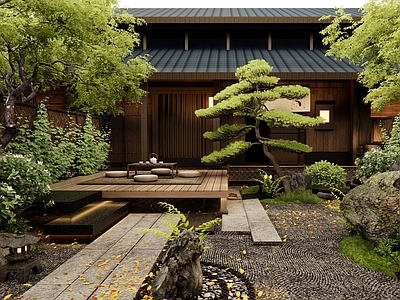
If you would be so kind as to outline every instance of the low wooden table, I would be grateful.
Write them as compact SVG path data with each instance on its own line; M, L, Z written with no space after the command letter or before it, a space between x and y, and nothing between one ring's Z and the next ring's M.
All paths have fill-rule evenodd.
M176 176L178 176L178 163L176 162L167 162L152 164L153 163L148 163L142 162L144 163L133 163L127 164L127 178L129 178L129 172L133 167L135 171L135 175L137 175L139 170L150 170L154 168L158 168L163 167L172 169L171 170L171 176L172 178Z

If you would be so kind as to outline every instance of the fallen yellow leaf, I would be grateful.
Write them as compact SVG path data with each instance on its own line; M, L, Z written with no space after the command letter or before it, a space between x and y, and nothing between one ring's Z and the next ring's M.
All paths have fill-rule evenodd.
M245 272L245 270L241 268L240 267L239 272L240 274L244 274Z
M7 295L2 299L5 300L10 299L10 298L12 295L13 294L9 294Z
M257 294L257 297L262 297L263 293L263 291L259 291Z

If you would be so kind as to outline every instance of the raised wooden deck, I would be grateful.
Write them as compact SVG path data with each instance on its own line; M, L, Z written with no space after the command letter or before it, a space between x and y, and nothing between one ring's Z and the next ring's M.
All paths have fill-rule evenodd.
M124 198L162 198L166 199L171 198L227 198L229 194L228 189L228 179L226 170L200 170L207 173L202 183L198 185L159 185L155 184L147 185L146 184L140 185L86 185L78 184L83 182L103 176L105 176L105 172L101 172L93 175L78 177L73 178L51 185L51 189L54 191L102 191L102 197L107 199Z

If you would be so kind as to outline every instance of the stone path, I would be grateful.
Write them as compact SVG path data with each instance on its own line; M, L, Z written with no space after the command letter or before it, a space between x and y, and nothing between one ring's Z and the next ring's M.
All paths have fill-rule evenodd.
M238 234L251 234L253 243L259 245L279 245L282 241L265 211L258 198L253 199L239 200L227 200L227 214L222 215L222 219L221 232L228 232Z
M131 300L141 285L143 280L150 271L168 239L144 230L150 228L169 234L172 230L167 223L173 226L178 223L180 217L163 214L130 214L109 230L34 286L23 295L23 299L28 300L38 299L42 300L91 299L98 299L102 296L106 299L111 299L118 294L118 300Z

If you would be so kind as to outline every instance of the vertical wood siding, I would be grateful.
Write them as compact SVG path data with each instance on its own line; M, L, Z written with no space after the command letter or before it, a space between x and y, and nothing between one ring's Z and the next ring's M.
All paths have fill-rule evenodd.
M197 118L194 113L196 109L206 108L208 103L208 94L204 92L192 92L178 93L161 93L153 94L152 101L152 147L152 151L157 153L160 158L200 158L208 152L212 146L211 142L206 141L203 137L203 133L208 130L212 130L212 121Z

